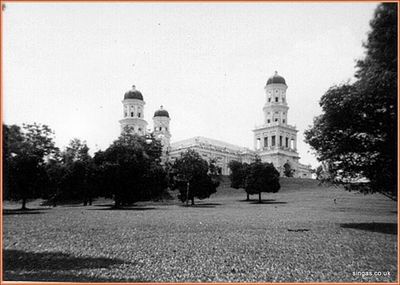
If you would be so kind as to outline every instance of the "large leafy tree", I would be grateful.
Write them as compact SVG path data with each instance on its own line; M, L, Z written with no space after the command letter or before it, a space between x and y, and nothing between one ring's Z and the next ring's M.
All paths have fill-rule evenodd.
M89 148L85 142L75 138L76 139L71 140L69 144L63 152L61 153L63 169L64 169L62 193L57 197L60 199L78 199L83 201L83 205L92 204L92 200L94 195L94 165L93 160L89 153Z
M200 156L196 151L190 149L181 154L180 158L176 159L173 164L171 171L172 176L171 185L171 189L180 191L179 197L181 201L186 203L190 200L192 205L194 205L194 198L203 199L208 198L212 194L216 192L216 188L219 186L219 182L216 178L218 175L218 169L213 161L209 163Z
M279 178L280 174L275 168L272 163L262 163L260 159L256 159L256 161L252 163L248 166L247 171L245 189L248 194L258 194L260 204L262 201L261 196L262 192L275 193L279 191L280 187Z
M336 182L345 183L349 189L358 184L348 183L367 178L370 186L359 189L368 192L380 192L393 198L397 197L396 175L397 171L397 32L397 3L384 3L377 7L374 17L370 22L371 30L365 43L366 53L364 59L357 61L356 82L331 87L322 97L320 103L323 113L314 119L314 124L305 132L306 140L316 152L318 159L326 165L330 173L329 177Z
M22 209L26 209L26 203L29 198L36 198L41 196L45 190L46 178L47 178L45 164L50 159L58 152L53 140L53 133L48 126L34 123L35 124L24 124L22 129L16 125L8 126L3 124L4 135L3 142L5 193L5 199L22 200Z
M237 189L241 189L239 188L245 189L246 185L246 178L248 173L248 169L249 165L248 164L233 160L229 162L228 167L229 167L231 171L229 176L231 183L231 187ZM250 199L249 193L247 193L247 199L245 200L249 201Z
M116 208L139 201L152 199L161 196L167 186L166 174L160 163L160 159L162 148L161 143L153 138L147 138L138 136L129 132L123 132L121 136L115 141L104 151L100 151L95 154L94 160L97 167L96 176L102 193L106 196L110 196L114 198Z

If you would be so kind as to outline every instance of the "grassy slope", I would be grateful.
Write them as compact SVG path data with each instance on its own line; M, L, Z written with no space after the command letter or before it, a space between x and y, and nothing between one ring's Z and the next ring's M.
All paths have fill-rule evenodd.
M4 233L5 280L105 281L309 281L394 281L397 274L397 214L396 203L380 195L366 196L333 188L321 188L312 180L283 179L281 192L274 194L263 194L264 203L246 202L243 190L230 189L227 182L222 184L217 193L209 199L198 201L196 207L184 208L178 202L170 204L144 203L127 210L109 210L109 202L98 201L92 207L67 206L51 209L39 208L28 213L8 211L3 219ZM354 276L355 271L381 271L382 276ZM383 276L388 270L391 276Z

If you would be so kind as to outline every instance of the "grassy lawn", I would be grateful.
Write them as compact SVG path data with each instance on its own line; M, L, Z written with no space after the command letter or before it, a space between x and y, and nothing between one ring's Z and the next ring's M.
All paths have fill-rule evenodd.
M380 282L395 281L397 277L397 207L396 203L379 194L366 196L334 188L322 188L311 182L287 179L282 181L282 190L275 194L263 194L263 204L256 203L258 197L254 195L254 201L246 202L244 191L222 187L209 199L198 201L195 207L184 208L178 201L166 203L141 203L134 207L122 210L110 210L111 201L99 200L87 207L72 205L53 208L41 207L34 203L28 204L33 210L22 212L11 209L20 205L4 203L3 227L4 280L99 281L213 281L260 282L283 281L343 281ZM380 272L380 276L368 276L354 275L353 272Z

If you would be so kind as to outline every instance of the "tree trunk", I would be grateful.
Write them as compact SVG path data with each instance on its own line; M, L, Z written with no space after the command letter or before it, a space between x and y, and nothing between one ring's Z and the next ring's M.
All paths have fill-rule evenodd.
M187 182L186 197L186 206L188 206L189 200L189 192L190 182Z
M26 210L27 209L26 206L27 199L24 197L22 199L22 205L21 210Z
M249 193L247 193L247 197L246 201L250 201L250 197Z
M259 192L259 203L261 203L262 202L261 197L261 192Z

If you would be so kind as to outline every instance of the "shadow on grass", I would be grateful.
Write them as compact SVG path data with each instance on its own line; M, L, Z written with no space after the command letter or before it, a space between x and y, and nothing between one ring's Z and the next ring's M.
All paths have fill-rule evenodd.
M397 235L397 224L395 223L345 223L339 225L343 228L347 228L361 230L369 231L374 232Z
M191 205L189 203L188 207L186 204L180 204L181 207L196 208L215 208L217 206L223 205L219 203L197 203L199 204Z
M146 207L134 206L128 207L116 208L112 206L111 207L95 208L90 208L86 210L95 211L140 211L153 210L158 208L152 207Z
M251 203L249 204L266 204L264 205L273 204L287 204L287 202L283 202L272 200L263 200L260 202L257 200L253 200L249 202Z
M16 271L31 271L35 274L42 273L37 271L75 270L99 268L106 268L116 265L128 263L123 260L99 257L78 257L68 254L60 252L27 252L19 250L6 250L3 251L4 272L11 271L16 274Z
M97 277L93 276L79 275L51 272L27 272L21 273L9 272L5 271L3 276L4 281L37 281L60 282L103 282L107 283L116 282L151 282L144 280L134 280L114 278L107 278Z
M4 216L9 215L23 215L38 214L42 214L46 213L42 211L50 210L50 208L31 208L29 209L24 209L26 210L18 209L3 209L3 214Z
M258 202L258 197L257 199L253 199L247 200L246 199L238 200L240 202L245 202L249 203L254 202ZM262 199L262 202L273 202L277 200L274 199Z

